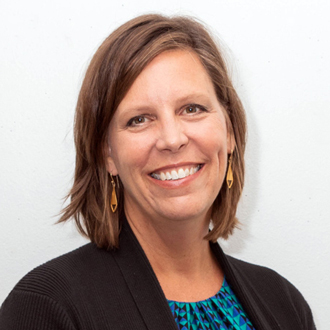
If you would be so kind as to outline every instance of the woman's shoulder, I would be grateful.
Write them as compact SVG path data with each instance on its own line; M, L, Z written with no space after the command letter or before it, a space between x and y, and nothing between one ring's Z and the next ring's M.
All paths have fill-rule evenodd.
M310 307L301 293L291 282L277 272L267 267L254 264L231 257L227 255L227 259L231 269L235 275L230 279L240 284L237 287L243 288L244 292L248 294L251 299L259 304L267 307L273 315L277 315L277 319L282 320L285 315L289 315L292 319L294 314L303 328L310 329L314 329L313 318Z
M214 252L218 260L224 269L225 274L230 277L234 277L238 280L252 285L264 285L281 284L284 286L288 286L293 289L294 287L287 279L274 270L268 267L241 260L237 258L224 253L220 245L216 243L211 245Z
M222 267L228 283L232 288L235 294L243 305L249 315L258 315L256 322L260 322L260 314L263 320L261 323L272 324L281 324L282 328L297 329L297 324L300 329L315 329L312 313L310 308L303 296L294 285L283 276L268 267L258 265L235 258L224 253L219 244L215 243L210 246Z
M276 271L268 267L255 264L235 258L231 256L226 256L231 266L234 270L237 275L243 277L254 285L261 286L267 286L273 289L273 286L285 288L291 292L299 292L292 283L283 276Z
M31 329L27 325L34 329L53 329L62 328L69 329L80 328L78 325L90 322L100 309L100 302L104 302L108 309L118 299L122 291L118 292L117 287L124 284L120 272L113 257L113 252L98 248L94 244L89 243L73 251L51 260L33 269L18 282L4 302L0 309L0 328L21 329L23 324L25 329ZM96 320L102 323L102 329L104 320Z
M63 291L72 290L76 287L78 287L90 282L95 276L99 276L100 273L111 272L116 266L113 260L111 251L98 248L94 243L89 243L72 251L55 258L35 268L25 275L16 285L13 290L19 291L32 292L45 295L56 295L56 293L62 294Z

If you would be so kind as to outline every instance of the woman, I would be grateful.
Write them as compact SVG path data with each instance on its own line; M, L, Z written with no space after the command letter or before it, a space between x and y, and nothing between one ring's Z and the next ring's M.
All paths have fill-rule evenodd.
M20 281L3 304L0 316L1 329L266 329L315 329L311 312L303 297L289 282L271 270L243 262L225 255L216 242L219 237L228 238L237 224L235 215L244 180L245 116L241 103L231 83L221 54L209 34L201 24L192 19L181 17L168 18L158 15L146 15L134 19L121 26L106 39L93 57L82 86L77 105L75 126L76 164L74 185L70 193L71 200L60 221L65 221L73 217L80 231L91 239L92 243L38 267ZM213 227L209 230L211 218Z

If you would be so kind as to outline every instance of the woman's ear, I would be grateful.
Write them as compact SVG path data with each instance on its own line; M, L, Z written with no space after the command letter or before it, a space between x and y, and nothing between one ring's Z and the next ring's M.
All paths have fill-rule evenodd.
M229 117L228 112L228 106L224 106L224 112L226 124L227 134L227 153L228 155L232 154L236 146L236 143L232 123Z
M106 155L106 168L109 173L114 176L118 175L117 166L116 168L115 162L112 156L112 154L111 147L107 146Z
M110 174L114 176L118 175L118 172L112 157L108 156L110 157L107 157L106 162L106 166L107 170Z
M227 132L227 154L232 154L236 146L236 142L235 139L234 134L233 134L231 129L228 129Z

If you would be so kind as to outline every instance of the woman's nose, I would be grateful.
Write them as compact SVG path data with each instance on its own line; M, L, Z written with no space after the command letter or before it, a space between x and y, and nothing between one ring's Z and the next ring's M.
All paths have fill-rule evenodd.
M173 118L170 120L168 120L160 125L159 132L159 136L157 140L156 145L157 149L161 151L166 150L173 151L171 152L176 152L182 149L188 142L188 137L184 129L183 125L178 118Z

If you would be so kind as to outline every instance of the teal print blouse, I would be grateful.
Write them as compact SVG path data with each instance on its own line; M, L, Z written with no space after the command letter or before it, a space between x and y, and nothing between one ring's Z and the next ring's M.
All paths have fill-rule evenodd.
M225 279L224 280L223 285L217 294L212 297L205 300L191 303L179 302L168 300L169 305L176 322L180 330L255 330L248 318L237 298Z

